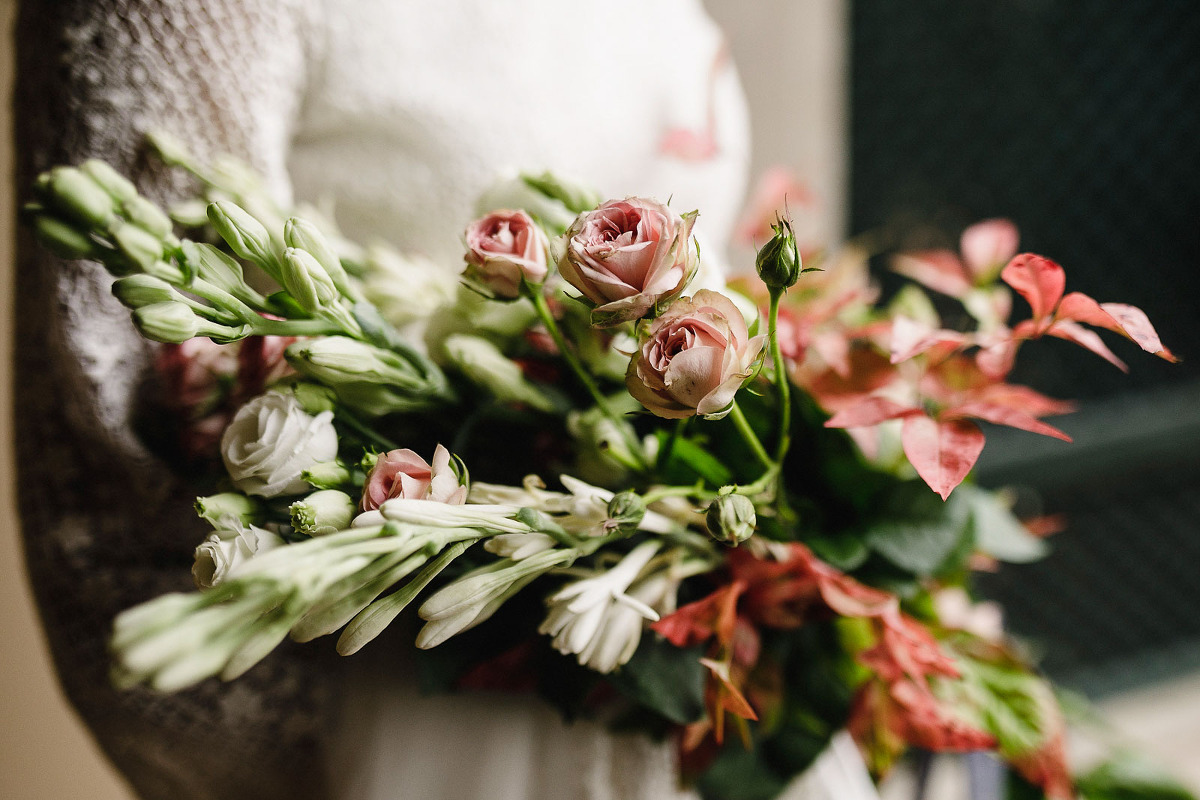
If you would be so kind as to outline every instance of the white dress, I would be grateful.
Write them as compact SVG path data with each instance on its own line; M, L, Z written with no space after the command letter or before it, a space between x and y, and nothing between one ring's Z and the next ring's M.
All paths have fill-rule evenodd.
M453 270L461 264L460 236L479 193L504 171L550 169L592 184L608 196L647 195L702 214L696 228L709 261L719 259L743 199L749 151L748 121L741 89L721 36L697 0L607 0L603 3L475 0L248 0L192 3L112 2L117 11L78 11L65 30L77 81L89 81L82 140L70 144L84 156L99 152L131 169L133 134L165 126L206 152L233 150L263 170L278 195L331 207L346 235L362 241L377 237ZM362 653L348 666L341 720L324 762L335 796L348 800L644 800L693 797L676 787L671 746L633 737L614 737L592 724L565 725L530 698L483 696L422 698L383 656ZM59 321L67 348L82 366L87 408L118 460L147 460L128 422L147 347L133 335L123 312L104 296L104 275L71 275L70 297L87 297L86 310L66 311ZM133 757L118 748L101 709L90 706L83 713L119 766L151 775L133 780L149 797L208 797L182 777L172 777L171 759L187 762L177 748L151 756L156 744L144 735ZM852 744L843 735L786 796L810 800L870 798L875 794ZM97 526L47 505L25 513L55 533L67 526L75 537L99 535ZM66 636L55 655L70 665ZM53 643L55 613L46 615Z

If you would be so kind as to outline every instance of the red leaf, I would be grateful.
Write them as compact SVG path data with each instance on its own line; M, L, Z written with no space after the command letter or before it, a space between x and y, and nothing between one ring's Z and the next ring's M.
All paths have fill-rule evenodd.
M949 418L972 417L996 424L1012 427L1060 439L1071 443L1072 438L1060 430L1023 412L1003 405L984 402L968 402L945 412L944 416Z
M1135 306L1116 303L1104 303L1099 306L1117 322L1119 327L1115 329L1135 342L1144 350L1173 363L1179 361L1170 351L1163 346L1155 330L1145 313Z
M965 335L955 331L935 329L905 317L898 317L893 321L890 351L890 359L893 364L904 361L939 347L944 350L943 358L963 345L967 339Z
M719 681L716 705L720 708L744 719L757 720L757 715L738 687L732 681L730 676L729 665L709 658L702 658L698 661L710 670L710 674Z
M1057 415L1071 413L1077 409L1073 402L1054 399L1025 386L1012 384L999 383L988 386L975 394L975 400L1003 406L1020 411L1034 417Z
M1062 297L1065 287L1065 273L1060 265L1050 260L1031 253L1016 255L1001 271L1001 278L1020 294L1031 306L1034 319L1040 320L1049 316L1055 309Z
M922 479L945 500L956 486L961 483L976 462L985 442L984 434L975 424L961 419L938 421L924 415L913 415L905 418L901 436L904 452Z
M825 427L834 428L865 427L877 425L885 421L902 417L907 415L920 413L919 409L901 404L883 397L871 396L854 405L840 411L825 422Z
M1052 325L1044 332L1050 335L1070 341L1082 346L1105 359L1125 372L1129 371L1127 365L1108 348L1098 334L1091 330L1084 328L1076 322L1065 320L1059 320Z
M955 254L947 250L931 250L900 255L895 258L892 265L894 271L938 292L958 298L966 294L973 287L964 266Z
M724 645L732 641L736 619L736 607L739 596L746 590L746 584L741 581L736 581L715 591L702 599L688 604L651 625L652 629L678 647L687 647L706 641L714 636Z

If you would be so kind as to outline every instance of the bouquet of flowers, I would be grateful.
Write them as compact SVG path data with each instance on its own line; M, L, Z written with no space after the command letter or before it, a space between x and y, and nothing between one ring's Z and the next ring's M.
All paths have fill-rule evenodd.
M838 730L849 729L877 777L907 750L996 750L1030 791L1058 800L1075 796L1065 761L1063 718L1051 688L968 592L971 571L997 562L1035 560L1046 550L1038 530L1015 519L1003 494L964 483L985 442L978 420L1067 439L1043 419L1072 406L1006 380L1021 346L1046 335L1068 339L1124 367L1092 328L1111 330L1172 361L1140 309L1066 292L1064 270L1052 260L1018 251L1015 227L994 219L968 228L960 250L908 254L895 267L915 282L883 306L857 246L801 255L788 217L774 217L756 258L757 278L730 285L705 270L691 230L696 216L641 197L610 200L549 174L519 176L492 189L466 230L462 279L379 246L359 248L312 209L279 209L247 168L227 160L203 166L166 135L152 140L163 159L196 175L201 194L165 213L102 162L56 168L39 178L29 220L47 246L66 257L95 259L115 275L113 290L146 338L165 343L158 362L169 405L185 419L178 464L219 463L214 486L195 506L214 531L195 549L195 593L162 596L118 616L112 636L114 681L172 692L213 676L231 681L289 637L303 642L340 631L337 652L354 654L406 612L423 620L415 644L444 688L538 692L565 712L676 740L685 777L709 798L770 798L812 762ZM924 288L959 301L968 324L945 328ZM1013 291L1029 305L1030 318L1011 324Z

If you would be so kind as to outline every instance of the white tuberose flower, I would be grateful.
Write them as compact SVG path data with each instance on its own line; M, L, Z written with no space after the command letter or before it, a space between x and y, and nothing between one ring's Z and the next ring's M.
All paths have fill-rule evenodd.
M273 532L252 526L214 531L195 551L192 572L196 587L202 589L212 588L227 578L248 560L256 555L283 545L283 540Z
M656 621L660 616L647 602L661 602L670 584L666 576L652 576L631 592L630 587L661 545L652 539L636 547L613 568L568 584L549 598L550 611L538 632L553 636L553 646L564 654L576 654L580 664L602 673L607 673L631 659L640 641L645 620Z
M332 421L332 412L324 411L314 417L307 414L293 396L271 391L252 400L239 410L221 438L221 450L225 466L235 486L245 493L269 497L306 492L310 487L300 474L316 463L333 460L337 454L338 440Z

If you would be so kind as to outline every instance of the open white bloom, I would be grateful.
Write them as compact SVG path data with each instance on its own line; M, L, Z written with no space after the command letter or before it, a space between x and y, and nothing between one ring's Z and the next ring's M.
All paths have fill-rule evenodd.
M313 416L306 413L294 396L270 391L252 400L240 409L221 438L221 451L225 466L235 486L245 493L269 497L307 492L311 487L302 477L302 472L317 463L331 460L337 456L338 441L330 410Z
M566 585L548 599L550 610L538 632L553 636L553 646L563 654L576 654L580 664L602 673L610 672L630 660L640 641L645 620L656 621L660 616L649 603L661 603L674 584L666 574L652 575L630 590L640 573L661 546L660 542L652 540L639 545L612 568Z
M252 525L215 531L195 550L192 574L197 588L204 589L211 588L226 579L248 560L256 555L283 545L284 541L273 532Z

